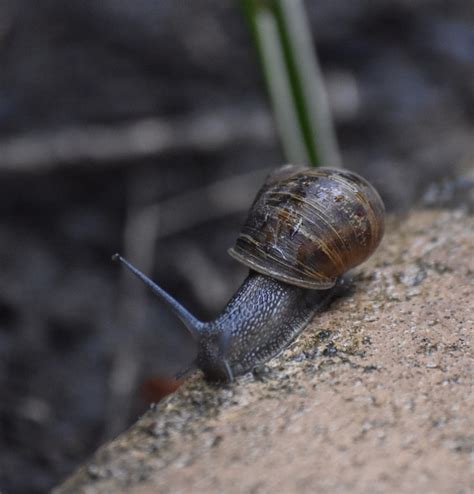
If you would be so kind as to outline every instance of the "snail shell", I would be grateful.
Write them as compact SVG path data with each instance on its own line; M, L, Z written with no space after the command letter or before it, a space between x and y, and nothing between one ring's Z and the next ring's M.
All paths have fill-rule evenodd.
M255 271L296 286L313 289L326 289L333 286L340 275L367 259L379 245L384 231L384 205L377 191L364 179L355 173L346 170L325 168L311 169L288 165L271 175L257 196L234 246L229 251L231 256Z

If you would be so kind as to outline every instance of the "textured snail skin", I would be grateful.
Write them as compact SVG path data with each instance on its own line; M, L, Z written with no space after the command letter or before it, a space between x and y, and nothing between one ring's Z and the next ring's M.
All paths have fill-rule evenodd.
M286 348L291 341L300 333L316 313L325 307L335 293L336 288L325 290L309 290L294 286L252 271L229 302L221 315L214 321L205 323L198 341L199 351L196 364L210 381L226 381L245 373L266 362Z

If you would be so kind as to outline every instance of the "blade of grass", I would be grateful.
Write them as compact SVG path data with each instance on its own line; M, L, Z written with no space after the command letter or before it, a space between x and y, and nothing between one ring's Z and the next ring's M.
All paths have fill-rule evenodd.
M302 0L241 0L242 7L251 28L261 63L266 84L275 116L276 123L286 158L292 162L313 164L315 166L322 164L341 167L341 160L336 140L322 76L313 46L310 30Z
M278 26L273 12L265 6L254 0L242 0L242 4L251 28L262 68L267 89L275 118L275 122L285 157L289 162L298 163L308 162L310 158L298 123L298 118L294 104L293 97L283 52L280 41Z

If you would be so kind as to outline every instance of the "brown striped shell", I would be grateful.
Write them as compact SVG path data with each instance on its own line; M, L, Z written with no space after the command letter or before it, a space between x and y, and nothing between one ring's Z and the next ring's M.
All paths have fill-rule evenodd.
M291 284L310 289L326 289L332 287L340 275L366 260L380 243L384 230L384 205L377 191L364 179L355 173L340 169L320 168L310 169L288 165L271 174L257 196L235 245L228 251L232 256L253 270Z

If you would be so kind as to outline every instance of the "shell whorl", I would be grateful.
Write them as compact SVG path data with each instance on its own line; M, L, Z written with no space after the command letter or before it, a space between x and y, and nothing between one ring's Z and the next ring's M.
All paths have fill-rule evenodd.
M364 179L355 173L344 170L326 168L312 169L288 166L278 170L271 175L258 194L235 245L228 251L232 256L253 270L293 285L313 289L326 289L332 287L340 275L367 259L380 243L384 228L384 208L382 200L374 188Z

